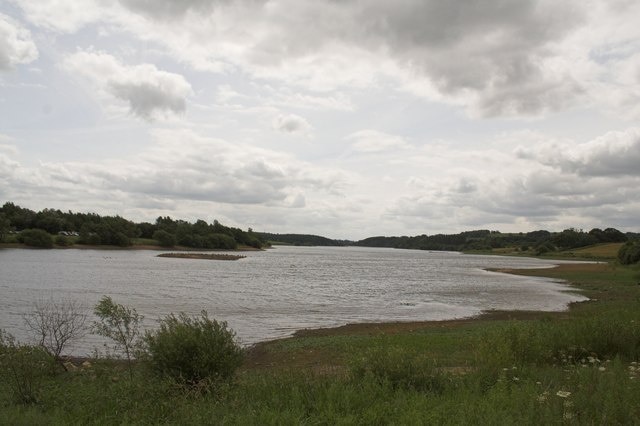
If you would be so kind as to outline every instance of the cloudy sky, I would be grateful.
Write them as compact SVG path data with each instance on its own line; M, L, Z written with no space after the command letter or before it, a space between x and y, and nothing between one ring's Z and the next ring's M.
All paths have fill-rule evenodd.
M262 231L313 233L335 238L358 239L374 235L415 235L489 228L504 231L605 227L640 231L640 2L633 0L483 0L343 0L0 0L0 202L11 201L31 209L53 208L121 215L132 220L153 220L161 214L188 220L199 218Z

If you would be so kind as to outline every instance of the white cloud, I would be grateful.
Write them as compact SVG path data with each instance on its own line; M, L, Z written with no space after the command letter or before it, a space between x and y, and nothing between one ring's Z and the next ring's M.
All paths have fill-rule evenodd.
M160 70L153 64L145 64L130 66L124 65L113 56L106 53L89 51L80 51L66 57L64 64L65 68L71 72L86 77L103 92L128 104L130 112L134 115L148 121L164 117L168 114L180 114L185 112L187 99L193 92L190 84L181 75Z
M411 156L413 164L423 164L424 175L412 176L407 183L408 192L399 191L395 200L387 209L386 215L407 224L408 229L436 227L451 232L483 226L504 231L541 228L556 230L572 227L587 228L609 226L626 228L634 226L634 216L640 215L640 156L640 130L634 128L621 132L611 132L587 142L551 141L525 148L520 147L513 152L475 151L458 151L454 149L436 152L431 156L423 157L414 152ZM433 157L440 166L434 166L428 157ZM403 166L416 171L408 162Z
M20 64L26 64L35 61L38 57L38 50L31 37L30 32L14 20L8 16L0 13L0 71L6 71L14 68Z
M307 133L311 130L311 126L306 119L297 115L293 114L280 114L274 119L272 124L274 129L284 133L295 134L303 134Z
M98 0L84 0L80 2L69 0L10 0L23 10L27 18L36 25L44 27L52 30L71 33L79 30L87 24L98 21L102 19L114 19L107 2L102 2Z
M346 139L352 142L353 149L358 152L367 153L375 153L406 148L408 145L402 137L378 131L377 130L365 129L353 133L347 136Z
M74 194L84 193L87 205L109 199L109 194L118 193L130 200L140 197L151 199L154 203L179 200L243 205L256 204L301 208L305 205L305 193L318 193L331 194L339 191L343 176L335 171L318 168L288 155L240 144L233 144L219 139L203 137L189 130L154 130L153 135L154 145L136 156L120 159L96 160L92 162L43 162L36 167L26 167L0 153L0 167L11 184L7 186L16 190L11 196L19 199L33 191Z

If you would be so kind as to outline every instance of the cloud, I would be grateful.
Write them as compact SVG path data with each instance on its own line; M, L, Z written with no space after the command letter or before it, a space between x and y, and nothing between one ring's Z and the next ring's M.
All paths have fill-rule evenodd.
M99 0L85 0L81 3L71 0L8 0L22 9L28 20L34 24L55 31L70 33L78 31L86 25L90 23L102 20L112 20L118 18L111 10L107 2L103 2Z
M408 145L402 137L378 131L377 130L365 129L353 133L347 136L345 139L351 142L354 150L358 152L367 153L375 153L406 148Z
M155 19L174 19L182 17L189 12L206 14L211 12L216 3L229 3L229 0L182 0L178 1L172 0L119 0L120 3L129 9L137 13L148 16Z
M6 71L14 69L18 64L26 64L35 61L38 57L38 50L31 37L30 32L10 17L0 13L0 71Z
M581 176L594 177L609 177L632 176L640 177L640 128L632 128L625 131L610 132L589 142L581 144L557 143L547 143L532 149L520 147L515 152L520 158L531 159L556 168L564 172L577 174Z
M187 97L193 93L191 86L182 75L159 70L155 65L147 64L128 66L123 64L113 56L106 53L89 51L79 51L67 57L64 62L64 67L71 72L86 77L103 92L128 104L130 113L145 120L150 121L172 114L181 114L185 112Z
M416 175L407 181L407 192L398 189L395 199L386 210L385 215L406 224L408 229L435 228L452 232L481 226L504 231L541 228L559 230L571 227L592 228L606 226L634 228L633 216L640 215L640 157L640 129L633 128L620 132L610 132L586 142L544 140L528 148L519 147L512 152L494 152L490 149L472 152L452 149L424 157L415 152L410 156L413 162L402 165L416 173L413 163L423 164L424 176ZM428 161L429 157L437 158L438 167ZM494 164L488 164L486 158L491 158ZM544 139L539 133L535 139Z
M198 69L216 72L241 71L252 77L277 81L316 91L378 87L391 79L397 88L438 101L462 106L472 116L535 116L551 111L557 111L605 98L615 112L626 111L631 118L638 118L637 57L640 52L637 24L633 18L640 13L640 6L634 2L578 1L525 0L515 3L502 0L441 2L437 0L375 1L333 1L301 2L294 0L188 0L182 1L122 0L108 3L89 0L81 8L72 0L24 0L18 4L32 22L66 31L76 31L87 23L100 22L166 48L177 59ZM349 106L337 98L336 106Z
M284 133L295 134L301 134L309 132L312 128L306 119L297 115L293 114L279 114L274 120L272 124L274 129Z
M39 199L44 199L64 193L71 197L79 195L89 205L94 202L101 204L111 199L111 194L119 194L118 202L132 202L139 198L150 200L155 204L173 202L203 202L240 205L262 205L300 208L306 205L306 194L332 194L338 192L344 177L338 172L313 166L288 155L240 144L233 144L220 139L204 137L188 130L153 130L154 145L134 156L118 159L95 160L91 162L42 162L36 167L26 167L11 159L12 150L6 148L6 157L0 150L0 172L10 181L7 185L13 192L9 199L27 197L34 191L40 193Z

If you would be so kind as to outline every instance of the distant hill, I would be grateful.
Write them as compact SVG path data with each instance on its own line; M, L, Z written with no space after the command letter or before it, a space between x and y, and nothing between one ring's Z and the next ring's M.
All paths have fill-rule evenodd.
M352 245L353 242L345 240L334 240L322 236L307 234L281 234L262 232L255 232L256 235L264 241L267 241L273 244L283 244L301 246L343 246Z

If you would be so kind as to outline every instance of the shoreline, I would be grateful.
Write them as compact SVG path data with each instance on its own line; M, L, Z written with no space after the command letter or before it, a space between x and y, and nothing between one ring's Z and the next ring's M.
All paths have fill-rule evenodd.
M453 328L471 325L479 325L496 321L507 321L511 320L522 321L535 320L543 318L566 319L578 305L598 302L594 298L583 301L569 303L566 310L558 311L504 310L486 310L476 315L467 317L439 320L370 322L351 323L335 326L299 329L287 336L265 340L251 344L245 347L246 355L244 368L264 368L278 363L273 359L268 348L286 341L309 338L340 336L377 336L416 332L423 330L432 330ZM502 268L493 271L507 274L543 277L553 279L557 277L547 275L550 271L559 273L577 269L589 269L600 270L605 268L609 265L605 263L576 262L559 264L549 268L539 268L517 269ZM70 355L63 358L78 365L95 359L89 356L78 356ZM577 287L570 281L565 279L565 284L573 290L581 294L584 290ZM117 362L123 361L118 358L99 358Z
M269 347L277 345L285 341L292 341L298 339L340 336L377 336L416 332L423 330L432 330L453 328L471 325L479 325L496 321L507 321L511 320L522 321L537 320L542 318L567 319L578 306L590 303L597 303L596 299L568 303L567 309L560 311L502 310L486 310L477 315L467 317L443 320L407 321L350 323L338 326L302 329L296 331L290 336L262 341L251 345L246 348L246 368L262 368L279 364L277 359L270 354ZM558 278L552 275L578 270L602 270L608 268L608 263L575 262L558 264L549 268L540 268L516 269L502 268L496 272L518 275L543 277L551 279ZM564 283L572 290L586 297L584 289L576 287L574 283L567 279L563 279Z
M592 303L596 300L589 299L587 300L568 303L567 309L560 311L503 310L486 310L474 316L441 320L407 321L350 323L338 326L303 329L295 331L291 336L257 343L255 345L292 338L301 337L356 334L365 334L373 330L380 332L399 331L412 331L418 328L428 328L437 326L448 327L464 324L474 323L479 321L535 319L547 315L559 316L569 313L577 304ZM551 279L556 278L542 273L534 273L544 271L560 271L588 265L602 266L607 263L596 263L585 262L577 263L560 264L547 268L536 268L514 269L506 268L486 269L495 272L517 275L543 277ZM586 297L588 297L581 293L583 289L578 288L568 280L564 280L566 285L572 290Z

